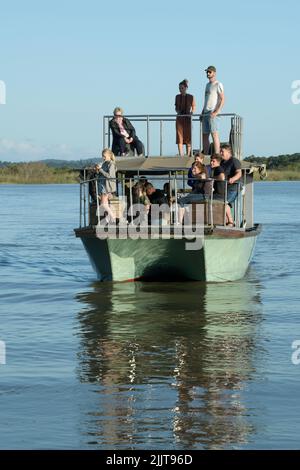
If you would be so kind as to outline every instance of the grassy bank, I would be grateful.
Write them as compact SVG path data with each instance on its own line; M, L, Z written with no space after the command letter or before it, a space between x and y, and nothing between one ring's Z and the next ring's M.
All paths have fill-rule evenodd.
M300 180L300 171L286 170L267 170L267 178L263 181L296 181ZM261 181L258 173L255 173L254 181Z
M246 158L245 157L245 161L252 162L258 164L265 164L267 169L267 181L291 181L300 180L300 153L296 153L294 154L287 154L275 156L265 157L260 157L252 155ZM256 174L256 179L260 179L259 178Z
M0 167L0 183L7 184L71 184L79 182L78 171L68 168L55 168L39 162L32 162L30 163L26 163L10 164L4 167ZM267 170L267 177L266 181L291 181L300 180L300 167L288 168L284 169L271 169ZM261 181L258 173L255 173L255 181Z
M21 163L17 164L11 164L5 167L0 168L0 183L13 184L61 184L78 183L78 172L72 170L67 168L53 168L41 163Z

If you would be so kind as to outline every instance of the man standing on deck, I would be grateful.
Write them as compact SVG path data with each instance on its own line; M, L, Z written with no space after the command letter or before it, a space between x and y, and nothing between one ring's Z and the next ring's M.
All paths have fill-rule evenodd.
M203 146L203 153L207 155L209 152L209 135L212 134L214 149L213 153L220 153L220 141L218 131L219 118L217 117L223 107L225 99L224 92L224 88L221 82L217 81L216 76L216 66L210 66L205 70L209 81L210 82L206 85L205 92L205 97L204 106L202 112L203 116L201 118L202 124Z

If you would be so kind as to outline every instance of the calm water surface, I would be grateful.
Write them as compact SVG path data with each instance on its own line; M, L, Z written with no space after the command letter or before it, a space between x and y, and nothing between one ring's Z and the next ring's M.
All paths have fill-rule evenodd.
M0 340L6 342L6 365L0 365L0 449L221 449L300 448L300 367L291 363L292 342L300 337L299 319L300 285L299 237L300 227L300 182L256 184L256 220L264 224L264 230L258 241L253 262L245 278L238 282L222 284L182 283L128 283L102 284L97 281L80 240L75 238L72 229L78 225L78 187L74 185L1 185L0 274Z

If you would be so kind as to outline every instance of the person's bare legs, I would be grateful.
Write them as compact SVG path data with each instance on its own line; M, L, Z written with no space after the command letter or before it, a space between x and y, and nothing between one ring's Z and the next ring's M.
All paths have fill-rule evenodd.
M178 143L178 146L179 156L183 157L184 155L183 146L184 145L180 143L179 145Z
M185 210L185 208L184 207L180 207L179 205L178 210L178 223L181 224L182 224L184 216Z
M230 206L227 203L226 208L226 224L232 226L234 226L234 221L232 217Z
M208 156L210 143L209 140L209 134L205 133L202 134L203 142L203 152L206 156L207 154Z
M189 144L187 144L186 147L187 156L190 157L191 155L191 145Z
M217 132L212 132L212 136L214 147L214 153L219 154L220 152L220 144L219 133Z
M101 204L105 210L107 212L111 222L113 222L115 221L115 217L114 214L110 208L109 205L108 195L106 194L102 194L100 200Z

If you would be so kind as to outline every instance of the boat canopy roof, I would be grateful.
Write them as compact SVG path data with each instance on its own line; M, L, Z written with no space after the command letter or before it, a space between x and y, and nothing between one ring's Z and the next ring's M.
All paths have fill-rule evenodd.
M159 174L174 173L178 171L187 171L191 166L194 158L186 157L172 157L147 157L149 158L141 157L116 157L116 165L117 171L121 173L142 174ZM241 160L242 169L248 173L252 173L259 165ZM204 164L209 164L210 160L210 156L206 156Z
M116 157L116 167L119 172L136 172L143 173L147 172L156 173L162 173L179 171L188 170L191 165L193 160L188 157L147 157L149 158L141 157L130 157L126 158L122 157Z

